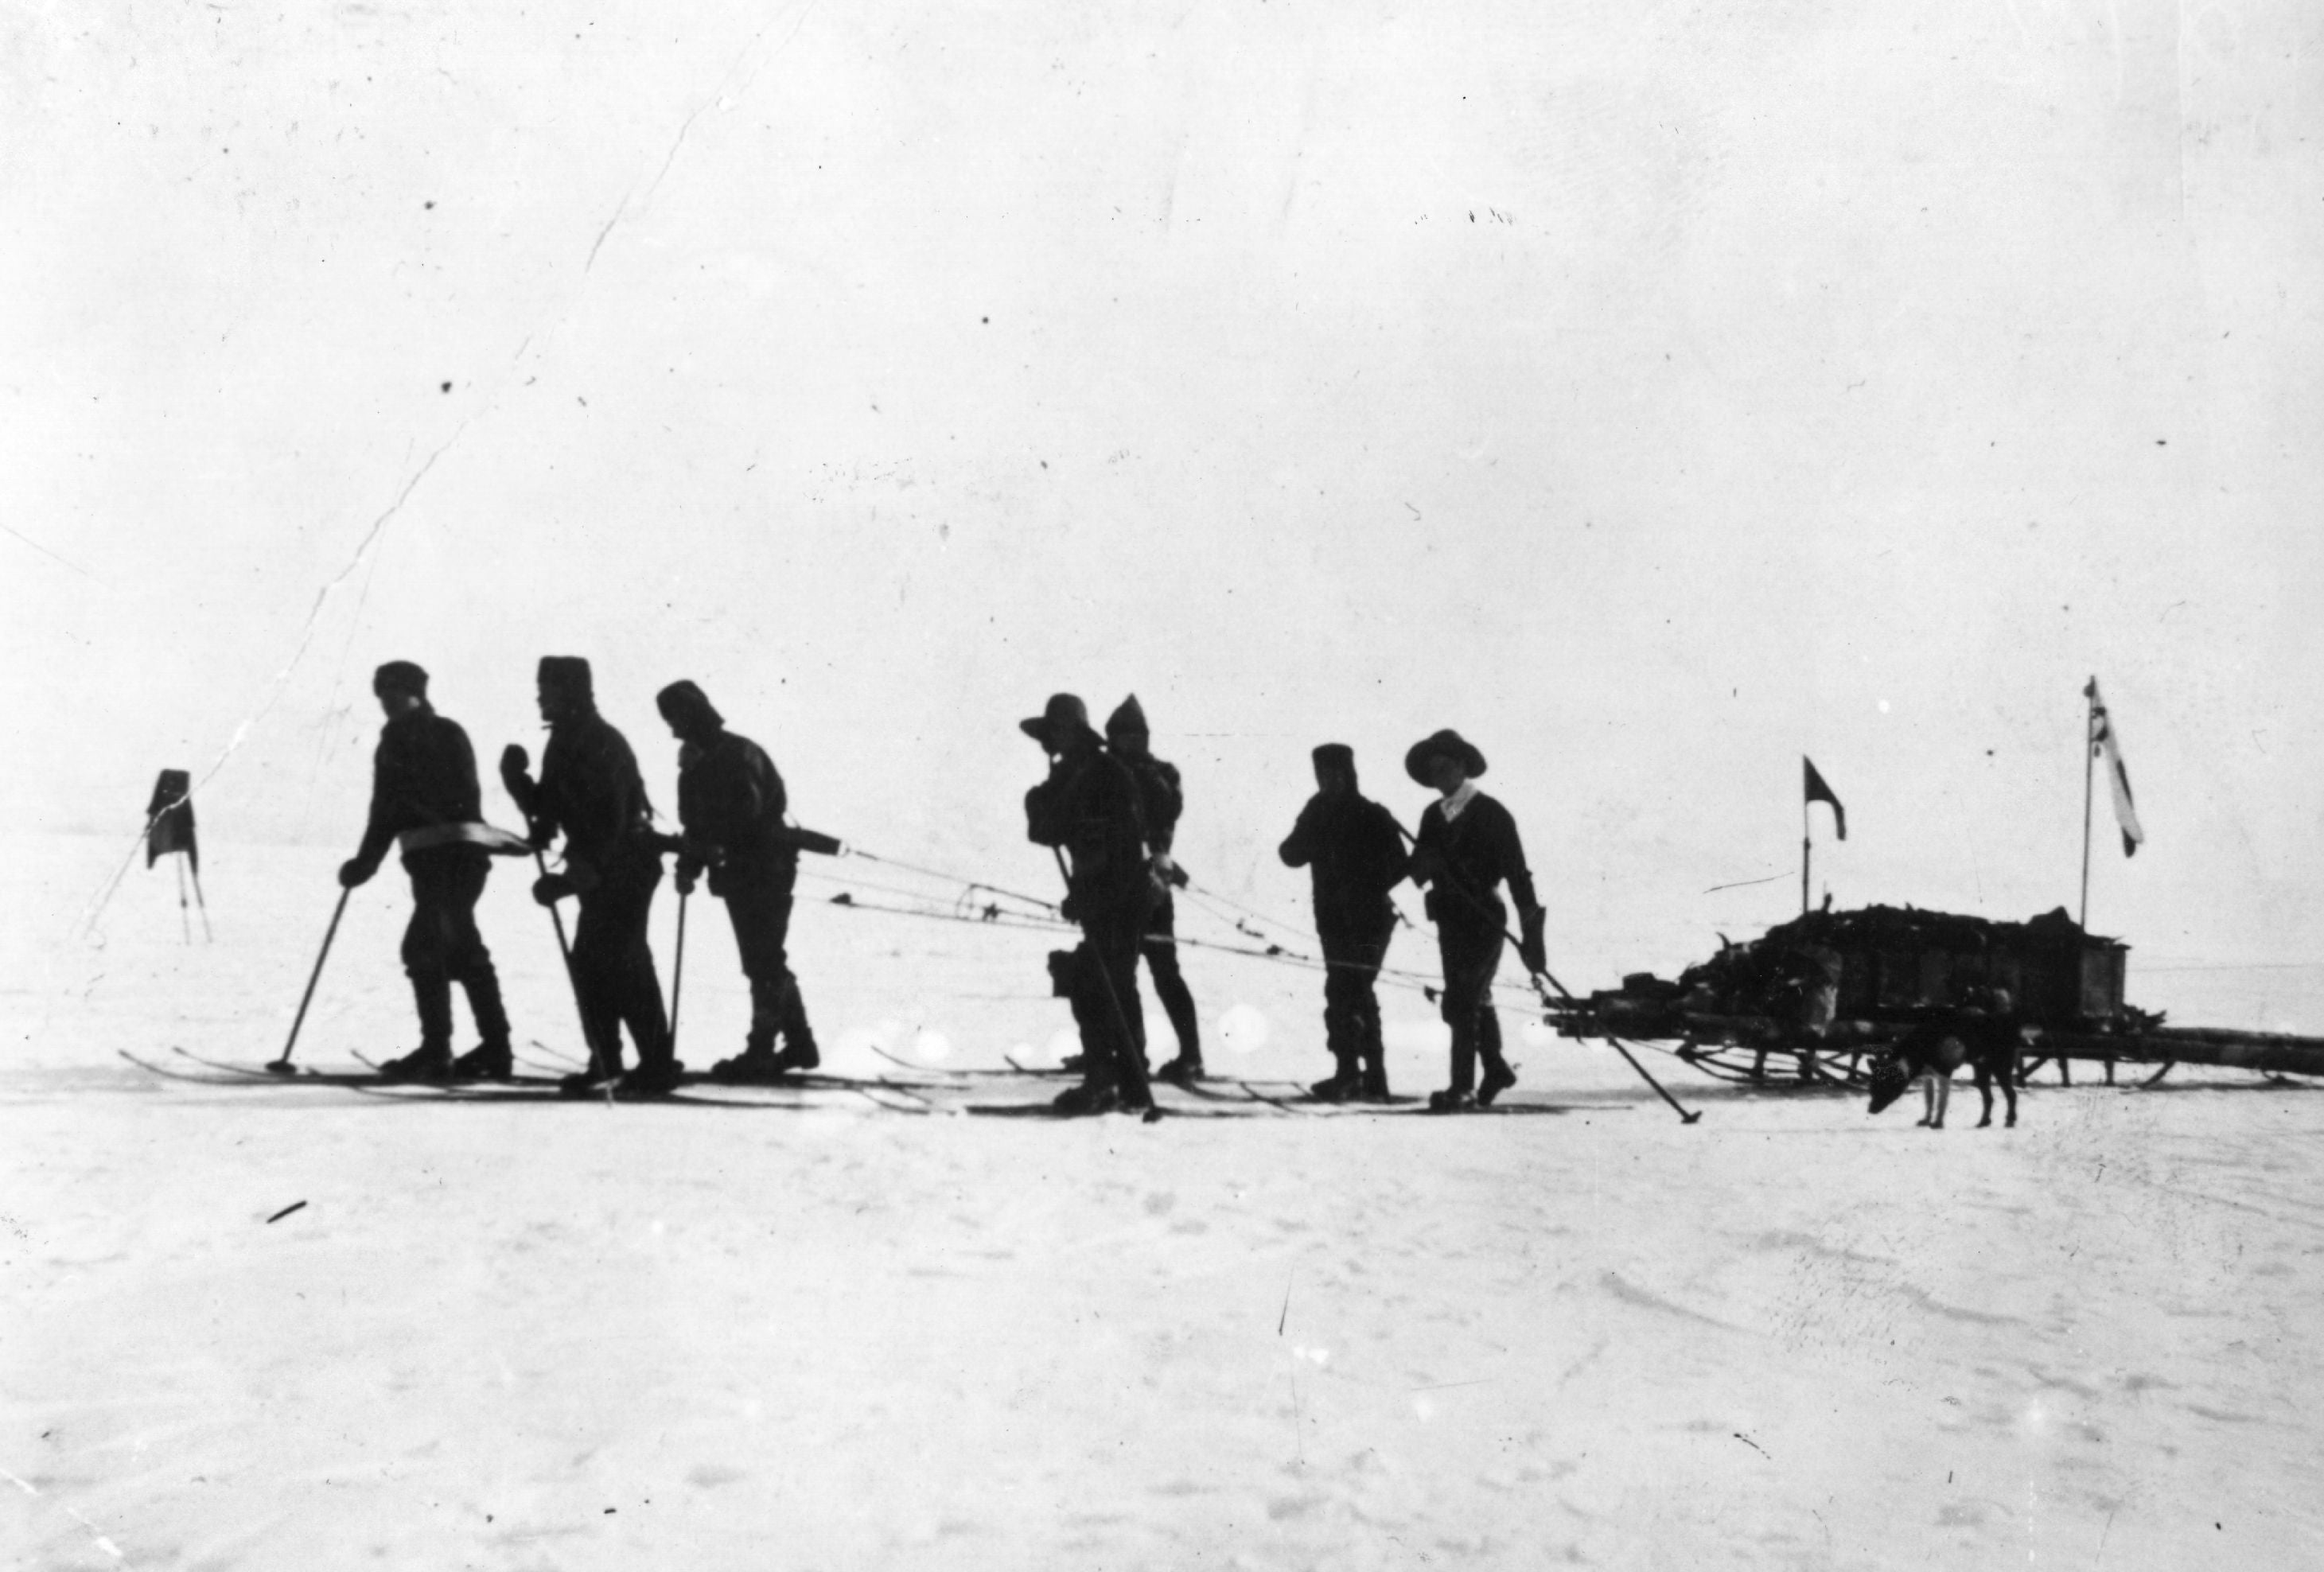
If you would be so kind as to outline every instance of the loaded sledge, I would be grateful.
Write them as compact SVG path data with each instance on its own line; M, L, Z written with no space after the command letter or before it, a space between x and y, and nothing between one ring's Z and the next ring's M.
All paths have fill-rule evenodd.
M1854 1084L1864 1072L1863 1062L1919 1027L1991 1019L1993 989L2006 995L2009 1017L2025 1036L2025 1073L2050 1061L2070 1082L2071 1060L2100 1062L2111 1082L2116 1062L2160 1065L2149 1083L2180 1062L2324 1077L2324 1038L2165 1024L2164 1016L2125 1003L2127 943L2086 932L2061 907L2021 923L1877 905L1853 910L1812 912L1775 926L1757 940L1723 943L1718 954L1668 980L1646 972L1627 975L1619 988L1550 1002L1545 1018L1563 1035L1676 1043L1680 1057L1711 1074L1761 1083L1770 1055L1791 1057L1800 1084Z

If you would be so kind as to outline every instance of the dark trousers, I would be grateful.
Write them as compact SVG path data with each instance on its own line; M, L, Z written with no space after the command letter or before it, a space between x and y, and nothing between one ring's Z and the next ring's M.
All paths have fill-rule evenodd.
M1506 1071L1500 1033L1489 990L1506 939L1499 926L1466 925L1439 919L1438 934L1443 980L1442 1013L1452 1032L1450 1089L1465 1092L1476 1089L1475 1064L1480 1056L1489 1071Z
M1202 1058L1197 1009L1179 966L1174 931L1175 912L1172 898L1166 893L1160 897L1148 921L1140 943L1157 998L1173 1026L1179 1058L1198 1062ZM1136 1022L1141 1053L1144 1049L1143 1018Z
M1360 1063L1375 1067L1382 1062L1381 1019L1374 986L1394 932L1393 915L1373 927L1358 930L1318 929L1326 970L1324 1018L1327 1046L1344 1073Z
M1083 1037L1087 1082L1114 1084L1129 1094L1144 1094L1148 1088L1136 969L1147 915L1142 900L1082 915L1083 940L1074 996L1074 1016Z
M459 982L466 993L480 1038L487 1046L506 1047L509 1027L492 958L475 923L475 908L489 876L489 856L474 848L442 848L412 854L405 860L416 906L402 941L401 956L411 983L420 1023L422 1049L449 1048L454 1031L450 985Z
M663 874L659 858L641 859L605 873L596 887L580 896L572 948L574 982L595 1068L600 1074L618 1073L622 1066L621 1027L626 1024L641 1065L659 1065L670 1057L668 1019L648 941L647 926L652 897Z
M752 1008L745 1050L753 1055L769 1053L779 1031L788 1049L812 1048L814 1038L796 979L787 964L787 933L793 906L796 868L761 878L730 884L722 892L734 934L743 974L749 981Z

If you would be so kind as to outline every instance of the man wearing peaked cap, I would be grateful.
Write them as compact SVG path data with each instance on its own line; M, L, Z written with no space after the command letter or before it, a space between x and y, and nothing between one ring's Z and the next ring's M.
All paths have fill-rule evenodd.
M1437 924L1443 979L1442 1015L1452 1030L1451 1085L1430 1098L1431 1109L1445 1113L1490 1102L1517 1080L1505 1058L1489 991L1503 946L1508 911L1496 891L1505 882L1522 914L1521 955L1530 972L1544 970L1544 922L1514 819L1501 804L1479 791L1475 781L1487 768L1482 753L1455 731L1445 729L1414 745L1405 758L1407 774L1441 795L1423 811L1410 866L1411 878L1426 887L1426 913ZM1481 1085L1475 1080L1476 1061L1485 1061Z
M1176 1056L1154 1073L1178 1082L1198 1079L1204 1072L1198 1013L1180 968L1175 939L1172 887L1186 881L1172 855L1176 827L1185 809L1181 777L1176 767L1150 754L1148 728L1142 707L1134 694L1127 697L1106 721L1107 749L1127 767L1139 789L1153 877L1154 899L1140 944L1157 998L1172 1025L1177 1046ZM1145 1049L1142 1020L1136 1022L1141 1055Z
M510 744L500 760L503 784L530 823L534 845L544 849L563 833L563 870L536 881L535 898L546 906L572 894L579 898L570 962L592 1060L591 1071L567 1079L567 1090L580 1092L622 1071L621 1028L626 1025L638 1053L638 1068L621 1079L621 1089L645 1096L674 1089L682 1069L672 1056L667 1015L647 936L650 904L662 876L658 838L649 823L651 811L633 753L625 740L596 710L590 665L583 657L549 656L540 661L537 686L540 714L551 731L537 785L529 776L530 757L521 745Z
M1388 893L1404 877L1406 860L1402 833L1389 810L1360 795L1352 749L1328 742L1314 749L1312 758L1318 791L1304 807L1278 854L1286 867L1309 867L1317 933L1326 968L1324 982L1326 1043L1337 1066L1333 1076L1310 1089L1319 1099L1386 1101L1389 1099L1379 1012L1374 985L1398 920Z
M457 1062L466 1071L505 1078L510 1072L510 1032L493 962L475 923L475 908L489 876L489 855L483 846L458 837L481 826L479 786L473 749L463 728L435 712L427 699L428 674L412 661L394 660L377 667L373 688L387 718L375 754L371 809L360 849L339 870L342 887L354 888L374 877L391 843L401 841L416 905L401 947L420 1023L420 1046L383 1066L383 1073L401 1078L443 1078L454 1073L451 987L456 980L466 994L481 1042Z
M786 835L787 792L781 777L767 753L753 741L731 731L698 685L681 679L656 695L659 712L681 743L678 810L682 833L676 878L682 896L706 869L711 893L724 901L752 997L752 1015L742 1053L713 1066L713 1080L741 1082L768 1080L786 1071L815 1069L821 1061L795 976L788 968L786 945L798 870L798 850ZM772 1045L779 1031L785 1044L779 1055Z
M1137 960L1152 895L1139 786L1123 763L1105 750L1088 723L1088 709L1077 696L1062 693L1050 698L1042 714L1019 724L1050 756L1049 774L1025 796L1028 840L1056 849L1066 871L1068 893L1063 911L1081 926L1084 942L1074 951L1052 956L1052 978L1072 997L1084 1043L1084 1082L1056 1099L1060 1113L1099 1113L1117 1107L1139 1111L1153 1107L1138 1029Z

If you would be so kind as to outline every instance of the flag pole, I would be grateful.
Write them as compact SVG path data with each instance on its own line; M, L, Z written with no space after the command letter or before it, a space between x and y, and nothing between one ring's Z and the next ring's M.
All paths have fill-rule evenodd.
M2096 679L2094 674L2085 690L2086 710L2083 751L2085 761L2085 806L2079 925L2087 933L2087 917L2095 749L2094 734Z
M185 942L190 944L189 914L187 896L185 866L182 859L177 866L177 880L181 918L181 929Z
M1812 842L1810 821L1810 804L1803 792L1803 832L1802 915L1809 913L1811 903L1810 889L1811 886L1810 870L1812 853Z

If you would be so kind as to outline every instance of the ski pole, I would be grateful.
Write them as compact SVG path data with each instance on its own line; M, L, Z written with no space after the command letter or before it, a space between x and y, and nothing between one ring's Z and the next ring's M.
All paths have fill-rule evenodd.
M677 1048L682 985L688 891L681 890L678 896L676 944L669 1017L669 1052L674 1061Z
M593 1076L602 1079L608 1073L582 995L580 982L559 911L553 901L549 907L569 985L574 997L586 1045L590 1054L590 1069ZM543 878L549 878L544 851L537 845L534 850L537 869Z
M282 1055L264 1067L272 1073L286 1075L294 1073L291 1054L338 925L351 894L351 888L343 887L336 905L318 956L300 1001Z

